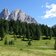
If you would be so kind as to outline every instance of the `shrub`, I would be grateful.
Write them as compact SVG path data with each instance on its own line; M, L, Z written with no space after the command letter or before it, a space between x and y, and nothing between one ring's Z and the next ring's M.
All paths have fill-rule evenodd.
M55 40L54 48L56 51L56 37Z
M22 48L19 50L24 50Z
M10 40L8 44L10 45L14 45L14 41L12 40Z
M16 35L13 35L14 40L16 40L17 36L16 38Z
M30 40L29 39L28 45L31 46L32 45Z
M14 40L12 38L11 40L7 40L7 36L4 41L4 44L7 45L14 45Z
M6 36L4 43L6 46L7 44L7 38Z
M47 37L44 37L41 39L45 40L49 40L51 38Z

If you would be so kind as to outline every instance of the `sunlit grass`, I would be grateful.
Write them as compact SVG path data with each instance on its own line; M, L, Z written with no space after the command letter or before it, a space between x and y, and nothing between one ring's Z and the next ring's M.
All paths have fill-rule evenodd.
M30 46L28 46L28 41L22 41L22 39L21 38L17 38L14 44L15 45L4 45L4 40L2 41L0 41L0 56L56 56L56 50L54 50L54 39L48 40L33 40L31 43L33 44ZM8 38L6 39L9 40L14 36L12 35L8 35L4 36Z

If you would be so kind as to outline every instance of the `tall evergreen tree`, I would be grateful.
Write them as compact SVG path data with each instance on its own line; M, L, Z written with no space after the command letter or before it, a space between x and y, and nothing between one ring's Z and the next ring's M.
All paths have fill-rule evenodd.
M30 38L30 34L29 25L27 25L26 37L29 41Z
M4 36L4 29L0 21L0 39L3 40Z
M49 32L50 40L52 38L53 34L53 32L51 28L49 28Z

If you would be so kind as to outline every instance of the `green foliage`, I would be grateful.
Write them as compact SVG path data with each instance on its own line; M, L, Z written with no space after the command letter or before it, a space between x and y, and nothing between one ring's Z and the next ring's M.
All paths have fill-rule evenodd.
M52 28L53 32L53 36L56 37L56 26L55 24Z
M14 34L12 38L14 38L14 40L18 39L16 38L18 37Z
M54 27L51 28L46 25L41 24L43 25L39 24L29 23L19 21L19 20L16 21L12 20L8 21L3 19L0 19L0 38L3 39L4 35L4 33L14 35L12 34L19 35L21 36L19 37L24 36L21 38L25 39L24 38L30 39L31 38L33 40L40 40L40 36L46 36L47 39L49 35L50 39L54 36L56 36L56 28Z
M28 46L31 46L32 44L30 40L28 42Z
M7 36L4 41L4 44L7 45L8 44L7 41Z
M53 31L50 27L49 32L49 33L50 39L51 39L53 35Z
M0 37L2 41L4 37L4 29L1 23L0 25Z
M9 40L8 45L14 45L14 41L13 40Z
M55 41L54 48L56 51L56 38L55 36Z
M8 40L7 37L4 39L4 44L7 45L14 45L14 40L12 39Z

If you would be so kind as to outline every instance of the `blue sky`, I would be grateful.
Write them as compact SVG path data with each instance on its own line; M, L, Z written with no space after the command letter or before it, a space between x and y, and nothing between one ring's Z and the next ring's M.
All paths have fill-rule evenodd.
M21 9L22 10L29 15L35 18L38 23L45 24L45 25L48 24L46 25L51 26L55 24L56 24L56 1L54 0L55 1L51 0L0 0L0 11L1 13L2 9L6 8L9 9L10 13L12 10L19 9Z

